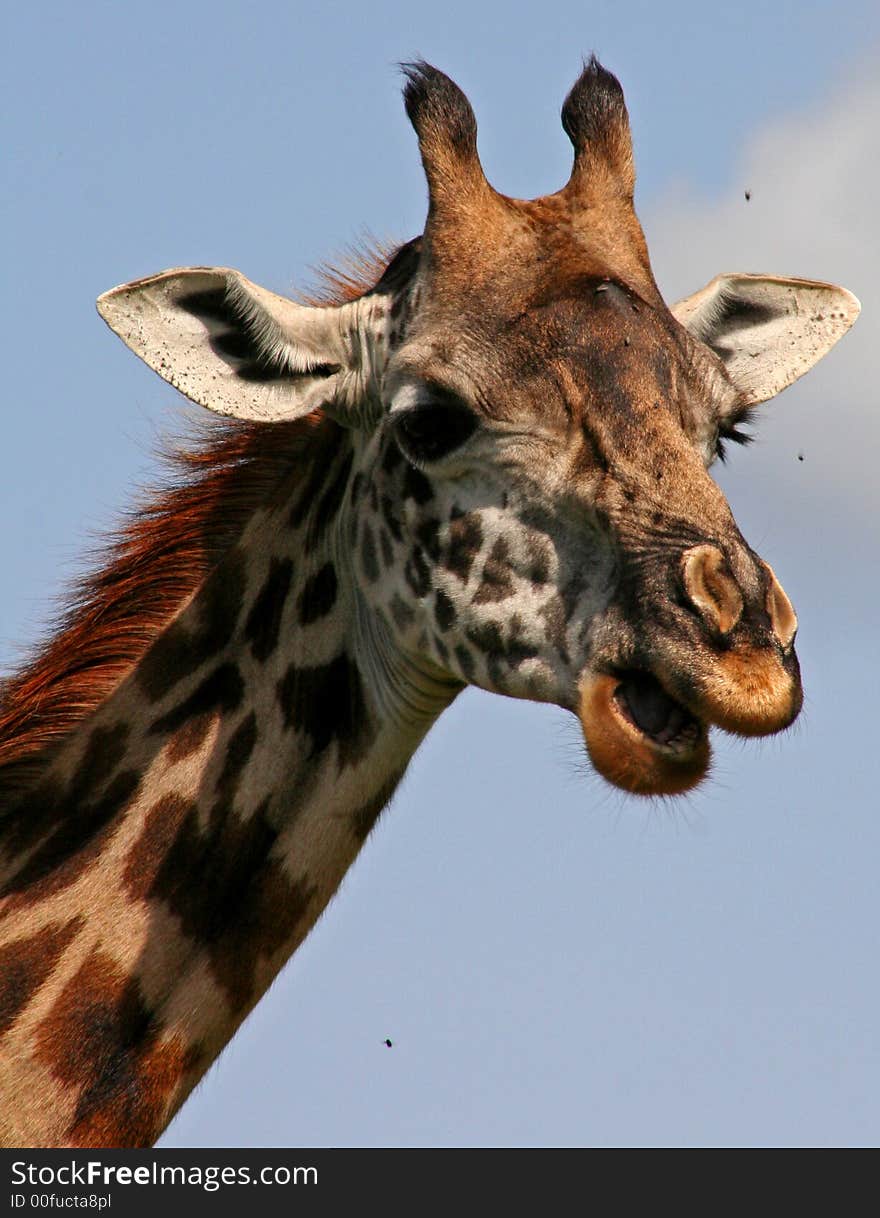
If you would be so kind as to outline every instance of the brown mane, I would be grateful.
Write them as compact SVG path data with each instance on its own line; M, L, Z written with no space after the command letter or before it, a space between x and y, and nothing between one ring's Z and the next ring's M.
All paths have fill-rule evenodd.
M241 534L248 520L283 477L308 460L318 433L333 425L318 412L301 421L268 425L209 419L201 425L199 437L188 449L178 449L165 459L172 472L166 486L136 505L110 539L96 569L73 588L58 625L32 658L0 684L0 815L35 780L47 762L47 751L103 702ZM349 253L340 268L322 267L314 303L332 304L354 299L371 289L387 263L386 252L378 248Z
M99 705L144 653L173 615L201 584L208 573L240 535L248 519L277 483L306 452L308 438L322 422L320 416L291 424L262 425L209 421L199 443L170 457L174 475L168 486L132 512L112 537L101 565L74 589L58 626L38 653L5 683L0 692L0 810L30 782L42 765L42 754Z
M383 241L366 232L361 238L343 250L340 256L330 261L319 263L313 270L316 282L308 292L297 296L303 303L316 306L331 306L345 303L358 299L377 286L398 252L405 248L398 242Z

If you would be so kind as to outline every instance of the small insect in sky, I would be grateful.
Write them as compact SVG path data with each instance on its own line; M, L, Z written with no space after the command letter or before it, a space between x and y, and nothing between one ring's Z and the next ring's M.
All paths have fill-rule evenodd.
M384 1045L388 1048L389 1048L393 1047L393 1043L390 1038L386 1038L383 1042Z
M750 201L751 197L751 191L749 190L745 190L744 194L746 202Z

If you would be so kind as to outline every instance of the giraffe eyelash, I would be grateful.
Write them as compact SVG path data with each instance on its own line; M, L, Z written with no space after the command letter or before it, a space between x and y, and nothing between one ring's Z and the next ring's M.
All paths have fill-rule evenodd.
M753 442L754 436L742 428L750 426L753 420L753 407L745 404L720 423L715 444L715 454L723 463L727 459L727 441L740 445L746 445Z

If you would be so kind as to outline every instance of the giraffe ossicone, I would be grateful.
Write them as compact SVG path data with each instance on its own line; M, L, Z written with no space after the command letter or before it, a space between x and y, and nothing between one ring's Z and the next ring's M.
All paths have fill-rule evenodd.
M857 318L858 301L835 285L763 275L724 275L670 310L658 292L632 201L634 174L627 113L618 81L592 58L566 100L561 117L576 152L570 181L556 194L528 201L505 198L487 182L478 158L474 112L455 84L428 64L408 65L405 97L429 184L426 230L334 303L309 306L279 297L228 268L177 268L112 290L99 300L100 314L136 354L193 401L227 417L173 486L132 523L53 641L4 687L0 701L0 804L4 813L0 953L0 1133L8 1145L143 1145L155 1139L326 906L432 722L466 685L561 706L579 716L589 757L606 780L636 795L676 794L697 785L710 767L709 729L759 736L787 728L802 705L793 609L773 571L745 542L708 468L758 404L780 392L827 352Z

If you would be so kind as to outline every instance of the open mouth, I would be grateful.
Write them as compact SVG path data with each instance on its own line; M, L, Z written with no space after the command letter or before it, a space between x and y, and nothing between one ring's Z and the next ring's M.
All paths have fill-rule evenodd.
M691 752L704 732L702 724L684 707L672 698L650 673L633 671L623 674L613 694L616 709L634 727L657 746L678 753Z
M654 795L680 794L696 785L707 773L710 755L707 726L667 692L658 679L646 671L630 670L614 674L588 674L581 683L580 718L589 754L596 769L612 784L635 794Z

